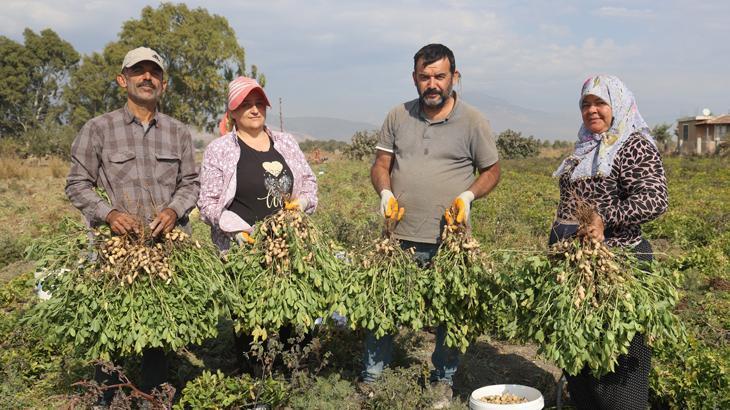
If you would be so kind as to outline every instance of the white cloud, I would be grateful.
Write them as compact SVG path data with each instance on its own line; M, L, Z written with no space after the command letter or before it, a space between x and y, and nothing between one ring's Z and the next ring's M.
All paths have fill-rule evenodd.
M641 19L654 17L654 11L647 9L632 9L621 7L617 7L606 6L596 9L592 14L603 17L628 18L636 18Z
M542 23L539 26L540 31L547 36L551 37L555 37L564 38L570 36L572 33L571 28L565 25L549 24Z
M394 1L271 0L266 2L247 0L182 0L191 8L204 7L212 14L225 16L245 49L247 64L257 64L268 79L267 91L273 97L284 96L288 115L323 115L377 122L391 105L414 94L410 78L413 54L427 42L441 42L452 48L464 77L463 89L486 93L513 103L539 109L573 111L581 80L593 73L613 73L627 80L641 101L652 101L652 112L673 114L676 101L729 105L719 86L729 63L727 55L720 53L730 32L726 17L730 11L730 2L723 0L696 2L686 0L615 2L610 6L591 1L557 0L549 3L500 0ZM115 40L123 22L138 17L144 5L157 6L158 0L131 0L124 2L105 0L78 1L64 0L4 0L0 17L0 34L22 40L22 28L29 27L36 31L49 26L83 53L101 50L106 43ZM687 80L700 77L718 79L714 86ZM620 31L609 25L605 21L621 24ZM709 60L711 64L697 65L692 62ZM637 24L648 19L652 24Z

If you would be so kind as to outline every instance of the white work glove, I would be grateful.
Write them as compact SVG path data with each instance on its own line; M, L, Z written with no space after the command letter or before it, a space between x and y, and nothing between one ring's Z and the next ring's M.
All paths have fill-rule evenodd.
M449 217L453 218L453 222L457 224L462 224L467 225L469 221L470 210L471 204L475 197L473 193L467 190L461 193L453 202L451 206L454 210L455 215L450 215L445 218L449 221ZM448 209L446 213L449 213Z
M397 200L394 195L391 191L387 189L383 189L380 193L381 200L380 203L380 212L384 217L389 218L393 217L393 214L398 212L398 205Z

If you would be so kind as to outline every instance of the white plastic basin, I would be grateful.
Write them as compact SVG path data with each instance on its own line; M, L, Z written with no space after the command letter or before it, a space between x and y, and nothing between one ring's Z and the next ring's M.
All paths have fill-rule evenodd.
M492 385L479 388L472 392L469 402L469 408L473 410L539 410L544 408L544 400L542 394L536 389L528 386L512 384L501 384L499 385ZM516 404L501 404L489 403L478 400L484 396L497 395L501 395L505 393L508 393L525 398L528 402Z

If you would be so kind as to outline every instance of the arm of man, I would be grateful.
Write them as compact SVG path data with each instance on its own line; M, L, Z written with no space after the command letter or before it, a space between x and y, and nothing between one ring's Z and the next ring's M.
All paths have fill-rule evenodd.
M483 197L493 190L496 187L500 180L501 174L500 166L499 162L495 162L493 165L479 170L479 175L469 188L468 190L474 194L475 199Z
M479 170L479 175L467 190L461 193L452 203L452 207L455 208L456 215L446 215L451 212L449 209L445 215L447 221L453 219L458 223L469 224L469 217L471 206L471 202L476 199L483 197L493 190L499 182L501 174L496 145L488 121L481 116L475 120L475 127L470 144L470 152L472 153L474 164Z
M376 157L371 169L371 181L375 190L379 195L384 189L391 190L390 174L393 164L393 160L394 156L393 153L381 150L376 150Z
M182 139L182 151L180 167L176 179L176 188L170 203L167 208L163 209L150 224L154 237L163 232L170 232L174 227L178 218L184 215L195 206L200 189L200 185L198 177L198 173L194 158L194 154L192 146L192 138L189 132L185 129Z
M134 231L138 231L138 220L132 215L115 209L105 200L96 193L94 189L97 185L101 163L102 144L100 138L98 129L94 123L87 123L80 131L73 143L71 149L71 168L66 182L65 193L73 205L80 210L90 224L95 225L107 222L114 232L121 235Z

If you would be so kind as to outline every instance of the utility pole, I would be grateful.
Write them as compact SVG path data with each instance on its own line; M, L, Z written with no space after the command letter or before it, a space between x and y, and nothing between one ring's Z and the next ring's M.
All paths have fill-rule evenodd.
M283 123L282 104L282 99L283 98L279 97L279 113L280 127L280 131L283 132L284 132Z

